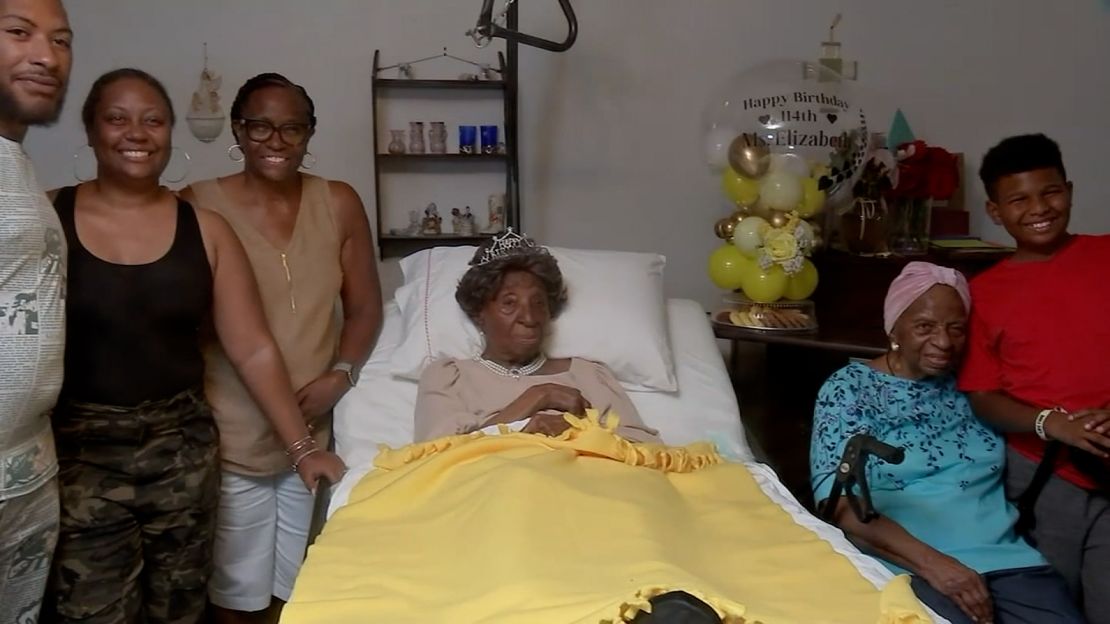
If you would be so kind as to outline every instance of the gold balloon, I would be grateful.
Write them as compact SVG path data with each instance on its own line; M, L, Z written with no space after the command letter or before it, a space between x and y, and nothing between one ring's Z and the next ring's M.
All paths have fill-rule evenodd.
M745 135L739 135L731 142L728 153L729 164L734 170L752 179L757 179L761 177L767 172L770 165L770 150L766 145L752 144L756 142Z
M771 214L769 221L773 227L778 228L785 227L789 222L790 218L788 214L776 211Z
M727 241L732 241L734 230L737 222L730 217L726 217L718 220L715 225L714 230L716 236L721 239Z

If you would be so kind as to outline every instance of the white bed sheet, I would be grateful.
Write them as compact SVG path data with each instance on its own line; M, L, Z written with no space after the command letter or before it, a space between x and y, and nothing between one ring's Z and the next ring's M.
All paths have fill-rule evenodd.
M743 463L769 498L788 512L797 524L811 530L851 561L864 577L881 589L892 577L892 573L878 561L863 554L846 540L842 532L808 513L767 466L756 462L744 434L737 401L707 316L701 305L692 300L672 299L667 302L668 323L679 388L676 393L630 392L630 397L646 423L657 429L666 443L678 445L707 440L714 442L724 457ZM335 409L336 450L351 469L333 490L328 517L346 503L351 490L371 468L380 443L395 447L411 443L413 435L412 418L417 386L415 382L395 378L389 374L389 358L403 337L399 308L391 301L387 306L382 330L374 353L362 371L358 385L347 394ZM947 622L934 616L937 622Z

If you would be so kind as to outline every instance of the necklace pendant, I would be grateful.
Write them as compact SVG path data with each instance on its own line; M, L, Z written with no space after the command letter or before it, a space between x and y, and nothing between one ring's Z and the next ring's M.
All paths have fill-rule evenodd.
M508 370L509 376L518 381L523 375L523 371L519 368L515 367Z

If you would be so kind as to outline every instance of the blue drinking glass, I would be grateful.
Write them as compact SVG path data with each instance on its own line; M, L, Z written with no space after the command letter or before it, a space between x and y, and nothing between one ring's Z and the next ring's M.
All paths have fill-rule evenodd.
M484 154L491 154L496 153L498 144L498 127L495 125L482 125L480 128L480 138L481 152Z
M477 127L472 125L459 125L459 153L464 154L472 154L476 153L477 135Z

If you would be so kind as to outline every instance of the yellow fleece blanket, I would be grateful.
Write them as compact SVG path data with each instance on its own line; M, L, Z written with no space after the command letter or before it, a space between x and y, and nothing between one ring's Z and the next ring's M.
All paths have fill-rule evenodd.
M282 617L283 624L322 623L457 624L478 623L616 623L630 621L655 595L680 588L706 601L729 623L770 624L868 623L905 624L930 621L902 576L878 592L849 562L767 497L742 465L725 463L710 444L696 444L681 448L627 442L599 424L596 412L581 420L568 415L573 427L557 439L522 433L455 436L393 450L382 448L373 470L354 488L348 504L335 513L310 551Z

